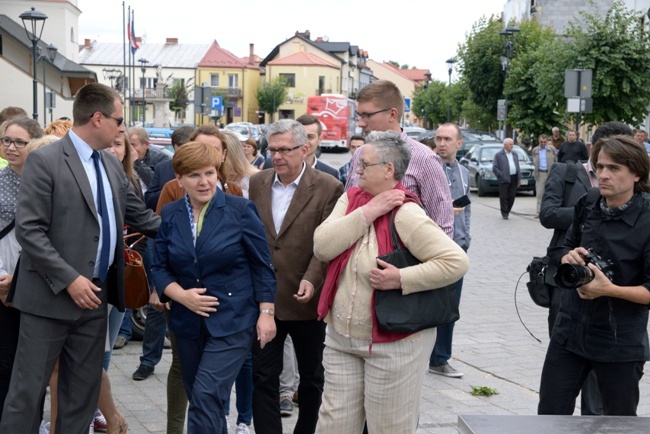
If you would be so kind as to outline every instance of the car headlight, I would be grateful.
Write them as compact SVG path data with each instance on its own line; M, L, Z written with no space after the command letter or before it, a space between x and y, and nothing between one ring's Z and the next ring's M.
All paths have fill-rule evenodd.
M496 177L492 171L486 169L482 169L480 173L481 177L486 180L496 180Z

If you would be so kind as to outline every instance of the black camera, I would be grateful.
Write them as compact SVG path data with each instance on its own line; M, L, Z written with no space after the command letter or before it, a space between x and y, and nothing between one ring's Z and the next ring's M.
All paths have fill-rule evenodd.
M568 263L560 265L557 269L554 279L557 286L564 289L575 289L592 281L595 276L592 270L586 266ZM586 264L592 263L611 281L613 277L613 263L608 260L604 260L591 249L588 249L588 253L584 258Z

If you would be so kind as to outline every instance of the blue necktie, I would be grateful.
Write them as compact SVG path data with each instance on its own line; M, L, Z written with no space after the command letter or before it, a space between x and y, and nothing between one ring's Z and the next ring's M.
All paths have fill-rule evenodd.
M102 176L100 168L100 155L97 151L93 151L92 157L96 173L97 183L97 200L98 204L97 209L98 215L101 216L102 232L102 246L100 254L100 259L99 278L102 282L106 280L108 270L110 255L110 227Z

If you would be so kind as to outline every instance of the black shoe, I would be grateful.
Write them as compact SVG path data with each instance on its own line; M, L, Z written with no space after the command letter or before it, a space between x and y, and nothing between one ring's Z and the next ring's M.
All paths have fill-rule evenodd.
M293 412L293 410L292 397L288 396L286 397L281 397L280 404L280 412L281 416L290 416Z
M141 364L140 365L137 370L136 370L132 376L133 380L139 381L147 379L154 371L154 368Z

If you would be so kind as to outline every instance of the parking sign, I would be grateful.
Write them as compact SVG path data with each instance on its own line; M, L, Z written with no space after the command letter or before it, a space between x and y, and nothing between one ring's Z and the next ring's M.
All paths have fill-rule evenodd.
M211 108L214 110L223 110L223 100L221 96L212 96L211 103Z

